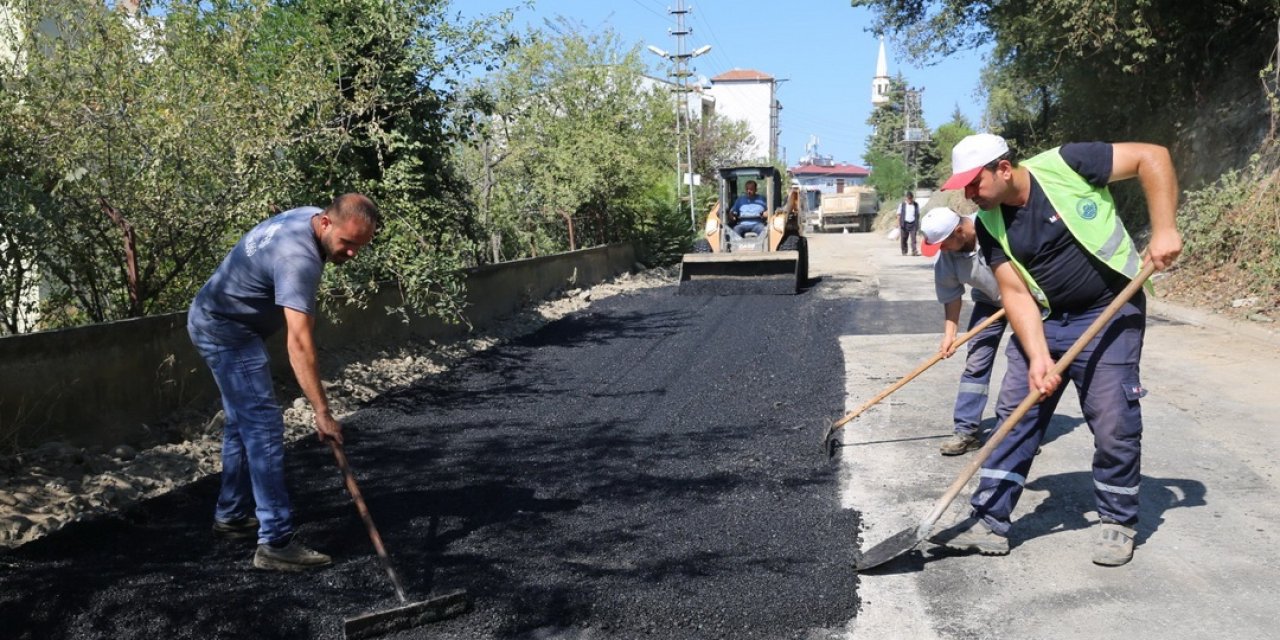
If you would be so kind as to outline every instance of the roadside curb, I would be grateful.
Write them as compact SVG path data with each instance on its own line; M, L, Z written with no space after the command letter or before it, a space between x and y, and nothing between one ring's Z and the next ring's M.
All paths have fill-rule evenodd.
M1167 319L1204 328L1213 329L1248 338L1275 347L1280 347L1280 329L1270 329L1265 325L1232 319L1213 312L1181 305L1148 296L1148 302L1150 314Z

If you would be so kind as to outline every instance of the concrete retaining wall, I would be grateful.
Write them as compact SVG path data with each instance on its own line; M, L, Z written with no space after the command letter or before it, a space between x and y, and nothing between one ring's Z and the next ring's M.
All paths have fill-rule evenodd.
M0 448L60 440L79 446L145 442L153 425L181 409L215 407L217 390L203 362L188 341L183 312L71 329L3 337L0 346ZM630 243L614 245L476 268L466 271L467 307L465 315L472 326L480 330L529 303L561 289L589 286L631 269L635 261L635 249ZM317 339L323 366L330 371L339 364L332 352L357 347L378 350L413 340L450 340L469 332L464 324L448 324L436 318L413 318L407 323L383 310L399 303L394 287L386 287L365 309L347 308L338 313L338 323L322 317L317 323ZM276 379L291 384L293 379L280 335L271 341Z

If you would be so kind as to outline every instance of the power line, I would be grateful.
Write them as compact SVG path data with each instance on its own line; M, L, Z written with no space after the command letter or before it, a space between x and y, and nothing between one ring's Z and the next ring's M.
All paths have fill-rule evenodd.
M638 0L632 0L633 3L645 10L658 17L663 19L664 21L668 18L657 10L656 10L651 7L646 5Z
M732 64L728 60L721 51L728 51L718 39L710 21L703 13L694 13L695 17L702 22L707 29L712 41L716 48L713 50L712 54L721 67L727 70L733 68Z

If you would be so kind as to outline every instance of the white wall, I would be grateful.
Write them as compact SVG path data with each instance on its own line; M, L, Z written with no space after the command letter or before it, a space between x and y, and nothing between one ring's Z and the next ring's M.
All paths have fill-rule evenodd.
M686 116L690 122L700 122L705 114L709 116L717 111L714 97L693 91L688 94L688 99ZM676 102L677 98L673 91L676 85L666 80L651 77L646 75L641 75L639 82L640 87L644 90L671 94L673 109L676 108Z
M773 81L724 81L718 82L714 81L709 93L716 98L716 112L731 119L745 122L754 140L754 146L748 150L747 157L754 160L767 161L770 147L770 107L773 97Z

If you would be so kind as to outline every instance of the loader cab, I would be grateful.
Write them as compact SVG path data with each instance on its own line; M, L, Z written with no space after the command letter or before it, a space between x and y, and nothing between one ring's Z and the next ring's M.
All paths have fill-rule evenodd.
M774 249L777 243L776 238L770 247L771 234L768 224L785 199L782 191L781 176L775 167L734 167L719 169L720 202L724 204L719 211L719 227L722 233L718 249L733 252L766 252ZM756 183L756 193L765 199L764 228L754 233L738 233L735 229L735 218L731 210L740 197L748 194L748 183Z
M720 184L720 202L727 203L726 212L739 197L747 193L747 182L755 182L757 186L757 193L766 199L766 215L771 214L782 205L782 190L781 177L775 167L737 167L719 170Z

